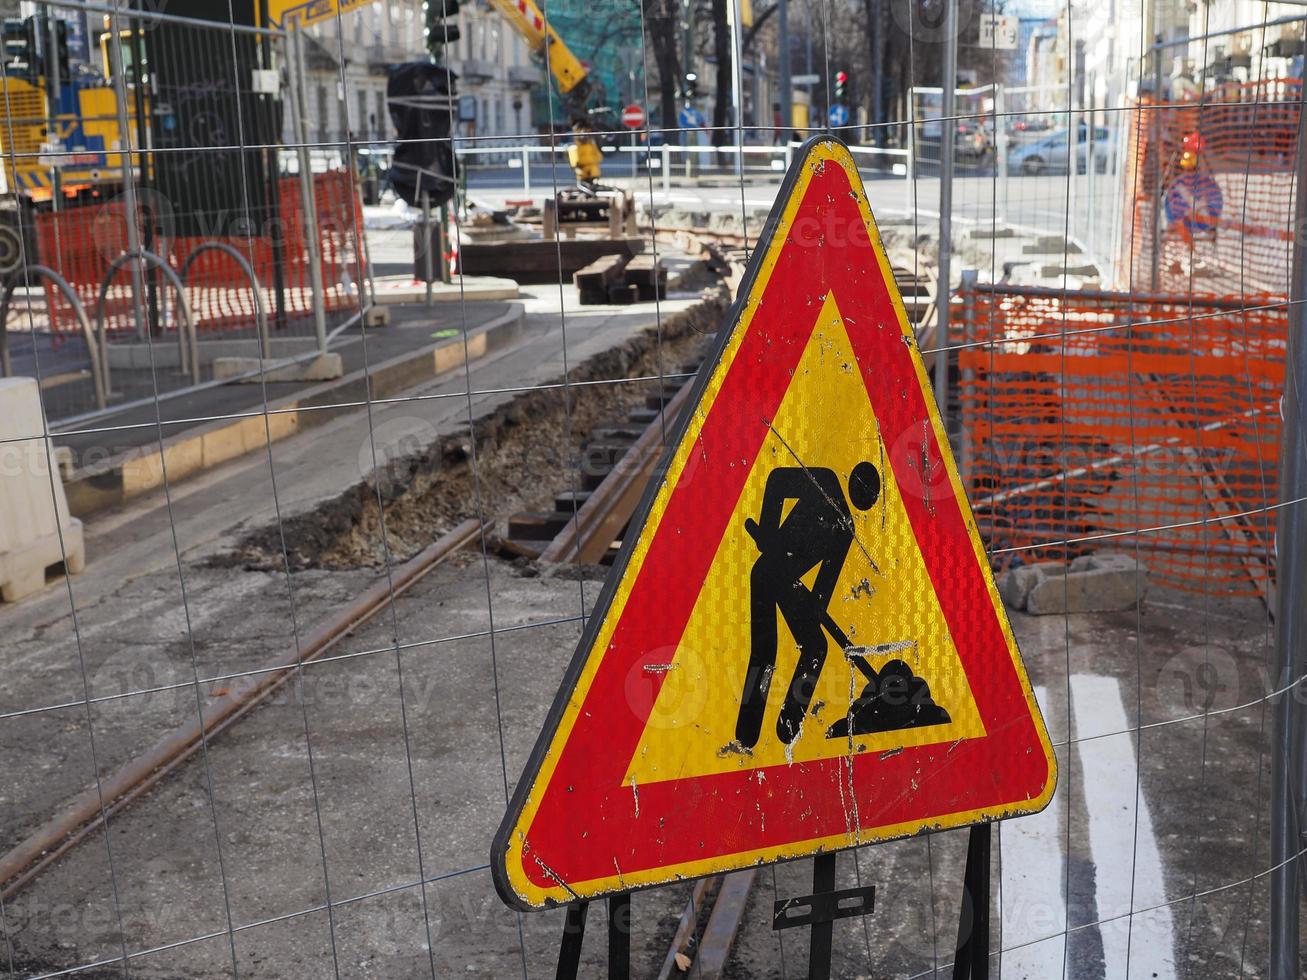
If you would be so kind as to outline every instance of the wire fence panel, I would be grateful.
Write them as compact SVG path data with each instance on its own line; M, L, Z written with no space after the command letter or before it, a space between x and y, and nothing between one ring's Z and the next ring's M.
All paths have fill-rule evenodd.
M1133 194L1128 200L1122 261L1135 283L1157 291L1240 292L1288 294L1293 228L1294 169L1299 125L1301 83L1293 79L1268 79L1216 87L1212 91L1163 103L1143 99L1128 114L1126 130L1129 142L1127 172L1133 184Z
M960 401L977 506L990 547L1004 553L1001 562L1065 561L1114 546L1147 553L1150 569L1169 585L1209 595L1265 595L1270 581L1274 520L1266 506L1275 500L1288 309L1283 296L1244 296L1241 301L1196 295L1038 291L997 285L964 292L965 324L955 331L961 380Z
M668 440L805 139L832 134L848 143L944 420L1060 772L1047 809L997 824L990 863L989 976L1073 980L1291 978L1301 971L1306 656L1301 531L1307 488L1301 408L1304 291L1303 13L1286 5L1061 2L1038 10L980 0L548 1L467 3L196 0L174 5L54 0L10 5L0 65L0 670L0 977L554 977L567 913L519 913L499 899L490 862L492 841ZM965 831L937 831L837 855L836 888L876 888L874 914L834 922L831 976L943 980L975 931ZM815 890L812 861L640 890L631 898L631 977L803 978L810 967L807 929L774 930L774 904ZM623 685L616 709L706 732L699 710L743 684L754 624L720 619L735 641L704 652L667 646ZM877 531L859 542L875 572L836 599L897 623L938 600L905 580ZM609 908L591 905L578 976L606 975ZM830 298L805 281L778 316L812 318ZM801 653L788 625L777 629L778 671L793 672ZM770 792L808 763L787 759L755 784ZM686 678L701 660L722 674L706 687ZM759 765L724 745L708 764ZM392 91L398 65L430 89ZM912 728L945 761L956 745ZM883 386L882 365L841 365ZM824 228L819 247L838 255L840 229ZM425 212L415 187L449 197Z

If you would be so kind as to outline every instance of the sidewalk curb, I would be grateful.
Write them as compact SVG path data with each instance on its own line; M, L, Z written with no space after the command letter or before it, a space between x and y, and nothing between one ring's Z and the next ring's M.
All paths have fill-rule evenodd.
M123 503L162 486L165 462L169 486L304 430L320 426L357 409L357 402L388 397L437 377L507 345L519 337L525 328L525 306L512 302L508 311L467 334L466 345L462 336L426 346L275 401L251 413L189 429L152 446L139 447L70 474L64 485L71 514L81 518Z

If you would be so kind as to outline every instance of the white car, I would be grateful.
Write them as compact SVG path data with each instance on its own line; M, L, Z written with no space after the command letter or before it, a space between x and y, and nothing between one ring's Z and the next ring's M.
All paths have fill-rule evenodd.
M1068 129L1060 129L1032 142L1022 145L1008 153L1008 172L1018 172L1030 176L1051 173L1066 173L1069 164ZM1104 127L1095 127L1093 151L1096 171L1102 174L1108 170L1113 152L1110 131ZM1090 150L1088 128L1081 125L1080 136L1076 150L1078 173L1084 173Z

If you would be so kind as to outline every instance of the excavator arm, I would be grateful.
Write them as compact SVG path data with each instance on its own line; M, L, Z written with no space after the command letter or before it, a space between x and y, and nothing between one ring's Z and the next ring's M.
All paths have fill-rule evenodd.
M526 41L532 53L544 63L551 74L555 87L568 114L575 140L568 148L569 163L573 168L579 184L583 189L592 189L601 174L602 154L592 135L593 127L590 116L592 103L602 99L588 71L545 18L535 0L489 0L490 5L501 13Z
M603 101L602 89L581 62L547 21L536 0L487 0L526 41L531 51L546 65L572 126L574 139L567 152L581 189L590 192L599 178L602 154L593 137L592 110ZM304 27L364 6L376 0L268 0L268 23L287 28Z

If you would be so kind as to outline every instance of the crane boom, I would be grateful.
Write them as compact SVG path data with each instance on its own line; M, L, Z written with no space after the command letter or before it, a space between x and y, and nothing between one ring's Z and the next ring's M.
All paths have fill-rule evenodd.
M489 0L490 4L504 16L524 38L533 54L542 59L547 66L561 95L568 96L588 80L588 72L546 19L534 0Z
M487 0L523 38L532 53L545 64L568 115L574 134L574 141L568 148L569 160L582 187L592 187L599 177L602 155L591 134L594 129L590 119L593 102L602 102L602 86L598 85L585 66L548 22L537 0ZM378 0L268 0L268 21L271 26L286 28L303 28L368 5Z

